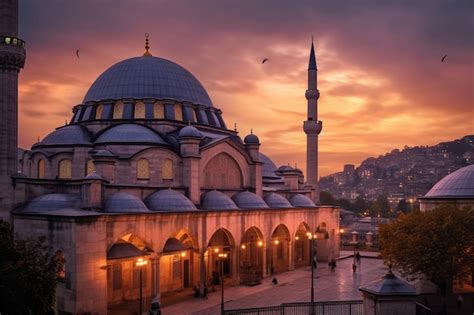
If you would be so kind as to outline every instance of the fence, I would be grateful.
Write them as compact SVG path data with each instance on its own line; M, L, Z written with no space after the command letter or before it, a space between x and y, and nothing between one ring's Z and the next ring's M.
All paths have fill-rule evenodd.
M306 315L310 314L319 315L363 315L363 304L362 300L350 300L352 301L316 302L312 305L311 302L289 303L285 303L278 306L229 310L225 310L223 314L230 315L284 315Z

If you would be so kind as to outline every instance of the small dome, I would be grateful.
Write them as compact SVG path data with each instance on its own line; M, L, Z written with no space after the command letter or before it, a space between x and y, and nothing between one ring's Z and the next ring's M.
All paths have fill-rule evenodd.
M241 192L233 196L232 198L235 203L239 208L246 209L262 209L269 208L268 206L263 199L259 196L253 193L246 191L245 192Z
M179 132L179 138L187 138L185 137L192 138L202 138L202 135L197 128L194 127L189 125L182 128Z
M315 205L313 201L308 197L304 195L300 194L295 194L297 195L292 196L290 200L291 205L292 205L295 207L315 207Z
M474 164L459 169L452 173L446 176L435 184L424 197L445 198L474 198Z
M76 125L70 125L56 129L44 138L41 142L35 145L42 145L50 146L57 145L91 145L90 137L87 131L83 127Z
M140 143L155 144L165 145L167 144L157 133L150 129L146 127L140 125L134 124L122 124L111 127L104 132L96 139L95 143L98 144L125 143L133 143L142 144Z
M294 171L295 171L295 169L289 165L284 165L280 166L277 170L279 172Z
M153 211L182 211L197 210L194 204L186 196L179 192L174 190L168 189L163 189L165 190L160 190L152 194L147 198L146 198L145 202L149 209Z
M195 104L199 104L212 107L212 102L206 91L198 80L188 71L179 65L171 61L161 58L149 56L137 57L124 60L115 64L109 68L98 77L89 89L84 98L83 103L91 101L99 101L112 99L117 100L128 98L137 98L141 99L146 98L167 99L182 102L186 101Z
M259 139L255 134L252 133L248 135L244 138L244 143L249 144L260 144Z
M22 212L32 212L55 211L65 209L76 208L76 209L80 207L80 201L79 196L72 194L46 194L37 197L28 202L26 206Z
M145 205L142 200L135 196L129 193L125 192L116 192L106 198L104 209L104 212L111 213L124 213L149 212L148 208Z
M225 210L238 209L237 205L236 205L232 199L223 193L215 190L207 192L203 195L202 200L202 209L209 210Z
M293 208L293 207L287 199L283 196L277 193L271 193L267 194L264 198L265 202L267 203L269 207L274 208Z

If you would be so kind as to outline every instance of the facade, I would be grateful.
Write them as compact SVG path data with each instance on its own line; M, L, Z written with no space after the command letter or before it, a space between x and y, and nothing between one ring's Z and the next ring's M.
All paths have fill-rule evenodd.
M209 282L217 282L221 266L227 282L235 284L258 284L263 277L308 265L311 260L307 232L319 238L315 242L318 259L325 261L339 255L339 209L331 206L316 206L319 196L317 181L317 136L322 128L317 118L317 84L314 46L311 46L307 97L308 101L308 118L303 129L308 135L308 178L306 182L301 171L289 166L276 167L270 158L260 152L260 140L252 132L242 140L236 131L227 129L221 110L215 106L201 83L186 69L168 60L151 55L147 37L144 55L118 62L100 75L87 92L82 103L73 107L73 115L69 123L56 129L28 150L22 151L18 167L16 142L17 114L18 73L24 62L24 42L16 37L18 1L9 1L1 9L0 77L2 89L1 115L14 112L14 116L2 116L2 128L8 124L9 131L1 131L1 169L2 217L11 222L20 237L46 236L48 243L65 262L57 289L57 311L63 314L105 314L112 305L138 299L140 285L147 300L195 286L202 291ZM147 265L137 266L137 259L145 261Z

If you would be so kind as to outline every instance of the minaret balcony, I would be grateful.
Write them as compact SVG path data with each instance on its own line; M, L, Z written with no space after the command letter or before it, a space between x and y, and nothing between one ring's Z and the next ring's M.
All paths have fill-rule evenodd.
M319 135L322 129L322 121L309 119L308 120L304 122L304 124L303 128L305 133L308 134L317 134Z
M320 94L318 89L314 90L310 89L311 90L306 90L305 95L306 99L309 100L319 99Z

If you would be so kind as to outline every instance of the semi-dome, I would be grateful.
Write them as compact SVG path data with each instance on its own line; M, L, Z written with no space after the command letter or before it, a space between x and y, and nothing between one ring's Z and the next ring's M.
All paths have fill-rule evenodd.
M239 208L246 209L262 209L269 208L268 206L263 199L259 196L251 192L246 191L235 194L232 198L235 203Z
M105 202L104 211L108 213L134 213L149 212L148 208L145 205L141 199L129 193L125 192L116 192L106 198Z
M230 197L219 191L214 190L208 192L203 195L202 200L201 207L206 210L225 210L238 209L237 205L234 202Z
M58 145L91 145L90 137L87 131L83 127L76 125L68 125L57 129L44 138L41 142L35 145L45 145L49 146Z
M32 212L55 211L65 209L78 209L80 206L80 200L79 196L72 194L45 194L35 198L28 202L26 206L23 210L23 212Z
M448 175L435 184L424 197L427 198L474 198L474 164L459 169L452 173Z
M267 194L264 198L265 202L272 208L293 208L293 207L288 200L283 196L277 193L271 193Z
M157 133L150 129L146 127L136 124L121 124L112 127L108 129L104 132L96 139L95 143L98 144L126 143L135 143L139 144L143 143L152 144L166 145L167 144Z
M308 197L304 195L300 194L296 194L291 197L290 202L294 207L315 207L315 205L313 201Z
M142 56L124 60L115 64L109 68L98 77L89 89L84 98L83 102L109 100L117 100L129 98L150 98L176 100L182 102L188 102L213 107L212 102L206 91L198 80L188 71L179 65L171 61L161 58L150 56Z
M185 126L180 130L178 135L180 139L181 138L202 138L202 135L198 129L192 126Z
M197 210L194 204L186 196L179 192L174 190L168 189L164 189L166 190L161 190L154 193L147 198L145 202L149 209L153 211L182 211Z

